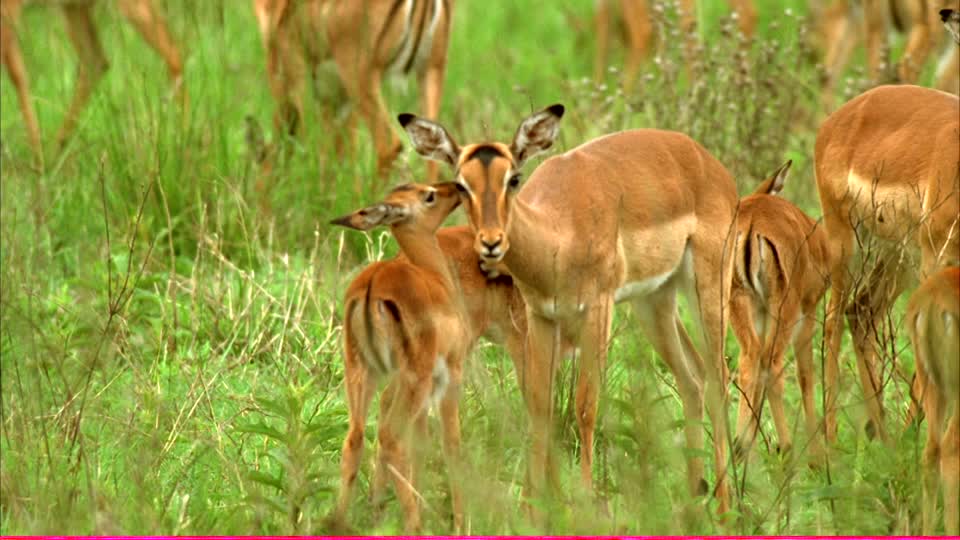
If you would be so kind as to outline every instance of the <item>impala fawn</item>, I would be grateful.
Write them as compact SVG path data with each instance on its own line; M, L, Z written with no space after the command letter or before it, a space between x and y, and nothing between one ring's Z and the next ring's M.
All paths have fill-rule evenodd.
M784 373L784 358L787 346L793 343L805 416L806 434L813 449L811 455L818 453L817 422L813 399L813 366L812 341L816 319L816 307L828 287L828 274L830 266L828 243L823 229L796 206L777 195L783 188L791 163L787 162L776 173L761 184L754 193L741 201L737 217L733 287L731 302L731 324L741 346L739 363L741 397L739 407L735 452L744 454L754 442L765 398L769 400L781 452L792 448L792 438L783 405Z
M423 425L430 401L439 402L449 474L455 529L462 526L462 495L455 477L460 445L458 403L464 358L481 334L506 345L515 363L522 358L526 324L522 299L507 276L489 281L481 271L478 258L472 249L473 235L467 227L436 228L459 203L459 195L452 183L429 186L413 184L396 188L382 202L331 222L360 230L389 225L403 252L397 259L371 264L351 283L346 294L344 335L346 384L351 424L343 447L340 494L333 522L344 523L362 452L365 419L378 379L388 379L388 385L382 397L379 434L380 450L374 483L374 500L379 502L388 474L394 477L394 484L405 513L406 529L413 531L420 529L419 507L415 499L413 469L409 461L411 427Z

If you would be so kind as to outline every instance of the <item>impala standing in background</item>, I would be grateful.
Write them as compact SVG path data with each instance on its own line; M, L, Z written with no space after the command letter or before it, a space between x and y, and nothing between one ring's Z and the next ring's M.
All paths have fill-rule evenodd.
M881 64L887 60L881 56L886 47L888 33L892 28L907 33L906 45L896 66L897 82L915 84L930 55L945 41L943 29L939 19L937 5L941 0L834 0L824 7L818 1L813 7L816 30L823 50L823 63L826 70L823 92L824 103L828 109L832 107L836 82L846 67L855 46L861 41L865 43L867 59L867 74L874 82L881 79ZM956 47L951 47L939 63L934 87L956 94L960 89L960 54Z
M960 262L960 229L958 213L960 201L960 101L957 97L940 91L909 85L877 87L856 97L828 117L818 131L815 149L816 180L833 265L830 272L831 290L824 331L827 348L824 371L826 436L831 442L836 436L838 366L844 314L848 321L873 432L884 438L882 395L883 386L876 362L876 333L887 310L903 290L905 269L900 247L921 252L921 276L931 275L939 267ZM863 245L870 236L892 247L879 253L877 263L858 290L858 296L850 303L848 297L852 290L851 261L857 245Z
M734 450L746 454L755 438L765 399L769 399L781 453L792 448L792 438L783 405L784 359L788 345L793 344L804 411L806 430L812 458L819 453L818 422L814 406L813 383L814 379L812 342L816 320L816 307L828 287L829 244L822 227L794 205L778 195L783 187L792 162L788 162L757 188L753 194L741 200L738 212L731 312L731 323L741 348L738 364L741 394Z
M608 54L612 32L622 31L626 47L626 54L623 72L623 92L629 92L636 78L643 60L649 56L650 44L653 33L653 22L651 18L649 0L597 0L594 27L596 42L594 69L594 81L602 81L607 65ZM740 30L745 37L752 37L756 23L756 11L752 0L729 0L729 4L737 14L737 19ZM693 45L697 40L696 0L680 0L681 25L686 33L687 53L692 54Z
M296 134L303 117L303 93L308 71L313 73L321 62L332 59L343 90L366 123L372 136L377 158L377 171L382 180L403 146L393 128L381 92L382 81L391 72L407 73L415 71L419 79L423 110L432 119L438 114L446 66L447 49L452 19L453 0L371 0L344 2L329 0L254 0L253 4L266 54L269 84L277 104L275 123L279 131ZM428 181L436 180L436 166L428 168ZM338 104L328 103L325 108L335 109ZM329 113L327 119L333 118L337 113Z
M699 495L708 491L698 450L702 447L704 394L712 422L716 467L716 491L721 515L728 510L725 369L722 352L732 267L732 228L737 200L734 180L727 170L701 146L683 134L656 130L632 130L601 137L541 164L522 188L520 168L529 159L553 145L564 109L556 104L523 120L510 144L495 142L459 146L441 125L405 113L399 117L419 154L451 166L476 235L475 249L488 266L502 264L511 274L527 305L528 335L521 384L529 408L532 433L529 486L540 495L553 468L549 463L554 376L567 341L580 348L576 398L576 416L581 438L580 464L582 484L592 492L593 444L601 377L606 360L614 302L630 301L647 337L674 374L684 407L689 489ZM706 361L697 353L677 315L677 290L687 292L697 326L703 333Z
M38 0L34 2L58 5L63 11L70 40L79 58L74 94L56 139L59 150L74 131L78 115L83 109L98 81L103 77L109 65L98 36L91 14L96 0L78 0L66 1ZM0 0L0 57L9 74L18 94L19 105L25 121L29 141L37 157L42 160L42 141L35 111L31 101L28 71L23 61L18 35L22 29L19 23L23 0ZM166 63L175 92L182 92L182 63L179 52L171 39L165 22L155 9L152 0L115 0L122 14L137 30L148 44L160 54Z

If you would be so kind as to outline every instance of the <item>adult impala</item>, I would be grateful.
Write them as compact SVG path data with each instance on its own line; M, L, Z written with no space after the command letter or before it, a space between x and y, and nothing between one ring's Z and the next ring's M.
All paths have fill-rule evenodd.
M938 483L943 483L944 517L946 532L950 535L960 534L960 409L957 404L960 397L960 267L954 266L942 270L926 279L912 296L908 306L906 320L915 354L918 378L922 384L923 407L927 421L927 437L924 454L924 468L922 521L924 535L934 535Z
M719 512L728 510L726 405L722 348L731 275L732 225L738 198L730 173L700 145L683 134L656 130L632 130L601 137L543 163L521 189L520 169L527 160L553 145L564 108L556 104L522 121L511 143L493 142L459 146L441 125L405 113L399 117L419 154L452 166L476 235L475 248L488 267L503 264L513 277L527 304L528 335L521 381L531 416L532 441L529 479L534 492L541 491L547 478L553 377L567 340L580 348L576 402L577 419L581 440L581 479L586 489L592 489L593 440L601 376L606 359L614 302L629 301L652 344L674 374L684 406L687 447L698 450L703 444L702 409L705 395L713 426ZM706 361L696 351L678 317L676 293L680 288L690 294L697 324L703 331ZM689 488L696 493L706 492L702 458L693 452L687 455Z
M383 178L402 148L399 138L393 130L381 92L382 79L390 72L416 72L419 79L423 110L431 119L438 115L446 65L447 47L452 18L453 0L369 0L354 2L337 2L330 0L252 0L266 52L268 80L277 104L275 120L278 129L291 134L296 133L303 116L303 92L308 71L313 72L321 62L332 59L343 91L365 121L373 138L379 175ZM428 169L428 180L436 179L436 166ZM338 104L326 103L326 109L335 109Z
M450 183L433 186L410 184L398 187L380 203L331 222L360 230L389 225L402 250L398 259L370 264L353 281L346 292L344 326L345 377L349 408L349 429L343 445L341 464L341 489L333 519L338 526L345 520L362 453L367 412L379 379L388 379L388 387L381 399L380 451L374 484L374 502L379 505L388 476L392 476L404 511L407 530L416 531L421 525L409 458L411 428L425 421L430 400L439 401L443 426L444 448L450 470L455 530L460 530L463 516L462 499L455 475L460 440L458 406L463 359L481 334L505 344L516 363L522 358L525 327L522 299L507 276L488 282L471 247L473 236L467 227L436 229L460 201L455 187Z
M827 348L824 378L826 434L829 441L836 438L836 421L838 364L844 313L847 318L853 338L859 373L873 430L884 439L882 385L876 366L875 334L889 305L899 296L904 284L900 244L921 253L921 275L929 275L939 267L960 262L960 226L957 221L960 204L960 102L957 97L940 91L914 86L880 86L856 97L828 117L819 129L815 147L815 172L825 227L832 255L831 291L824 331ZM860 288L856 299L848 304L853 275L849 264L855 251L871 237L894 248L878 250L877 263Z
M740 399L735 450L747 451L754 441L765 399L769 399L780 450L786 452L793 444L783 405L784 372L783 361L787 347L792 342L796 359L808 440L814 457L819 447L813 389L814 379L812 345L817 305L827 289L830 264L829 244L823 229L800 209L778 195L783 187L792 162L788 162L742 201L737 214L735 261L731 307L731 323L741 348L738 365L742 395Z
M92 15L95 0L74 0L69 2L40 1L34 3L47 3L60 6L64 13L69 37L79 57L76 81L72 100L56 139L59 148L63 145L75 128L77 117L84 107L97 83L104 75L108 67L108 62L98 38ZM26 126L28 138L37 157L42 159L42 145L40 131L30 94L29 75L23 60L18 38L20 14L24 0L0 0L0 57L9 74L17 92L20 107ZM151 0L115 0L121 12L141 34L145 41L161 55L166 63L175 91L182 92L182 62L179 53L170 36L163 18L156 11Z

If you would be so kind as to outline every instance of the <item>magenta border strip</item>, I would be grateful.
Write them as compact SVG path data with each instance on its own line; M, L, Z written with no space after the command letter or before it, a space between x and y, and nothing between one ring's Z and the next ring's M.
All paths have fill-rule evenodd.
M359 539L386 538L401 540L424 539L430 540L451 539L476 540L523 540L533 538L553 540L581 539L604 540L661 539L702 539L706 538L719 540L764 539L801 539L829 538L835 540L870 539L895 540L925 538L960 538L960 537L912 536L750 536L739 535L735 536L630 536L606 535L604 536L351 536L346 538ZM329 536L14 536L0 535L0 539L35 540L47 539L66 540L80 539L127 540L218 540L251 539L301 540L313 538L345 538Z

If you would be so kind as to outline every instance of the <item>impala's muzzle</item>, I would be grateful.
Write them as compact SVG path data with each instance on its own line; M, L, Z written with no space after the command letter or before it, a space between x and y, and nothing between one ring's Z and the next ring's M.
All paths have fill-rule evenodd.
M478 233L477 240L478 253L481 258L490 261L500 261L506 252L506 245L505 238L502 232L488 233L482 231Z

